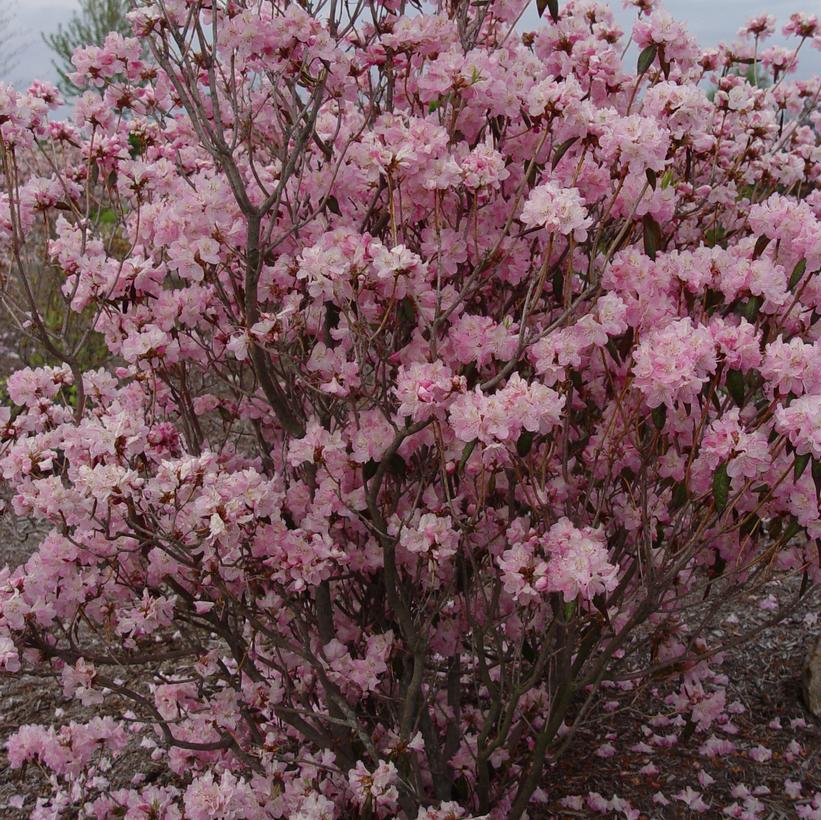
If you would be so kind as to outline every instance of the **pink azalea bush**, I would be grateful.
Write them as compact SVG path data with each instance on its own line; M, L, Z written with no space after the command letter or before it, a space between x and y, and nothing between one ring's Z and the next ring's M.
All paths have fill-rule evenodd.
M803 573L806 587L819 581L821 454L821 80L791 80L797 49L821 46L817 19L795 14L786 27L794 49L764 48L772 20L751 20L741 42L704 53L681 24L653 2L640 2L631 37L624 37L607 6L584 0L553 6L535 31L522 31L523 2L408 4L394 0L330 4L312 15L297 4L164 0L137 4L131 16L135 37L77 51L73 81L87 87L67 123L49 119L61 100L44 82L23 93L0 86L0 238L5 265L21 286L20 328L40 338L54 363L8 377L0 459L14 514L46 521L50 531L24 566L0 571L0 663L5 672L53 675L64 694L104 713L85 724L22 727L7 744L13 767L34 760L53 774L54 794L39 801L33 816L196 818L522 817L551 796L548 768L595 715L602 687L629 688L651 675L677 674L684 684L669 699L707 755L723 753L713 725L730 719L704 630L735 595L770 573ZM65 330L82 311L113 354L111 369L83 371L79 346L43 319L31 281L39 258L64 276ZM141 745L166 773L162 783L112 788L106 771L127 744ZM588 809L626 812L624 801L590 795ZM701 793L690 788L670 798L701 812ZM622 59L630 38L639 54Z

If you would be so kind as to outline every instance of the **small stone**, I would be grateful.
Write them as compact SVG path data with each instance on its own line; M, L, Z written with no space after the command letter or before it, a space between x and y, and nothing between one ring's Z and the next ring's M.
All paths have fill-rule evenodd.
M804 703L811 713L817 717L821 717L821 635L818 635L814 640L805 662L802 677L802 687Z

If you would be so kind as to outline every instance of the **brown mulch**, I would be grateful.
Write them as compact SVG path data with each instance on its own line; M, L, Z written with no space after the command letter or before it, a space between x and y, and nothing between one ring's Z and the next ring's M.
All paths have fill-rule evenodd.
M745 711L730 716L738 733L728 734L715 725L703 734L697 732L669 748L660 748L649 754L629 749L645 739L649 718L659 714L675 715L662 701L671 688L662 684L631 699L591 731L582 731L568 753L553 767L544 785L550 799L544 817L594 816L587 806L577 813L558 801L570 795L586 796L593 791L610 800L616 794L648 818L686 818L700 816L673 796L689 786L701 793L709 806L700 817L722 817L724 808L736 802L744 809L745 800L732 791L744 785L763 805L748 817L775 818L796 818L796 804L806 804L821 787L821 722L805 708L801 695L801 672L808 649L819 633L819 589L808 592L790 615L779 624L758 633L752 641L728 651L715 670L727 676L727 704L738 702ZM771 582L758 592L744 596L728 606L721 625L710 636L717 641L726 641L764 622L772 613L766 608L774 599L782 602L796 598L801 579ZM710 734L733 741L738 749L731 754L710 759L699 754L699 747ZM784 793L784 779L803 782L802 799L795 801ZM773 751L773 758L761 764L750 758L747 750L760 745ZM613 757L598 757L595 752L608 739L618 751ZM662 736L682 731L673 726L650 729ZM790 741L800 743L800 752L788 760ZM667 805L656 804L652 798L659 791L671 802ZM638 771L651 762L658 770L657 774L643 774ZM701 770L715 781L702 787L698 779Z

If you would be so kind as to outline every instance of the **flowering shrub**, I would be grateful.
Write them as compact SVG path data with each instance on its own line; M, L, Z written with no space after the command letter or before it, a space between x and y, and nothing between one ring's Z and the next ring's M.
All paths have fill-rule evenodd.
M622 62L626 42L607 7L587 1L554 4L536 32L519 33L522 3L457 1L419 10L398 2L334 3L312 15L297 4L163 0L141 4L130 14L135 37L77 51L72 81L87 88L68 123L48 119L58 95L42 82L24 93L0 87L3 192L0 237L13 274L26 285L29 255L42 250L63 275L67 322L83 311L115 357L112 369L84 371L77 353L42 317L31 291L25 321L60 365L20 371L9 378L0 461L15 513L45 520L52 530L24 566L0 572L0 662L6 671L54 674L66 695L93 707L131 703L86 724L21 728L8 743L12 766L35 760L54 773L55 792L34 813L141 817L521 817L552 789L545 771L593 716L601 686L630 686L651 675L680 674L684 683L673 703L709 753L722 753L710 729L726 708L703 633L731 597L771 572L803 572L807 587L819 580L821 453L821 82L789 80L798 45L821 45L816 18L795 14L787 26L796 49L762 48L773 22L752 20L741 43L702 53L680 22L643 1L632 34L639 66ZM108 761L134 739L169 773L162 785L109 788ZM749 66L771 82L765 89L742 76Z

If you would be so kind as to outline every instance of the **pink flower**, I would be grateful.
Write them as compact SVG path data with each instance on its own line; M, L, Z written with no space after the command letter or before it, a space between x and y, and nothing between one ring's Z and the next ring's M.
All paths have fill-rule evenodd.
M396 809L399 796L398 790L395 785L398 779L398 773L394 764L381 761L373 772L369 771L362 762L358 761L355 768L348 773L348 783L353 795L354 802L361 807L369 804L380 817L388 816Z
M566 518L562 518L548 530L545 542L545 547L550 559L546 590L563 593L565 602L574 601L580 594L587 602L597 595L612 591L618 583L618 568L609 563L605 536L601 530L588 527L578 529Z
M419 519L415 526L410 526L403 528L400 537L399 543L410 552L432 561L437 562L444 561L452 557L457 551L459 543L459 534L454 531L450 516L439 516L429 513L424 513Z
M780 405L776 407L775 418L775 426L777 431L787 436L799 455L810 453L817 459L821 458L821 394L803 396L793 401L786 407Z
M771 35L775 32L776 20L774 16L765 14L751 18L739 31L739 36L746 37L752 37L763 40Z
M522 210L521 221L528 227L544 227L551 233L559 233L565 236L572 235L577 242L584 242L587 237L587 228L592 224L592 220L587 214L582 198L576 188L563 188L552 182L548 181L532 189Z
M485 444L501 441L516 440L523 429L533 433L545 433L559 422L565 399L555 391L537 382L527 383L515 372L502 389L491 395L485 395L478 386L474 392L461 395L451 405L449 419L455 434L462 441L467 443L477 439Z
M517 601L524 603L540 600L547 585L548 563L538 553L538 541L534 538L530 538L527 542L515 544L501 555L497 560L498 565L502 573L502 578L505 591Z
M481 143L460 162L460 166L465 186L472 189L477 189L488 186L497 187L511 175L506 166L504 156L485 143Z
M716 364L715 344L708 329L701 325L694 325L688 318L672 322L662 329L650 331L635 350L633 371L636 386L643 394L648 405L653 408L665 403L671 409L678 402L693 402L704 384L715 370Z
M674 795L674 798L686 804L690 810L701 813L709 809L709 805L704 801L700 792L697 792L689 786Z
M432 363L414 363L409 367L400 367L396 380L395 394L400 403L398 411L400 416L409 417L414 421L423 421L435 414L440 414L448 398L464 389L464 382L458 377L454 377L450 368L440 361Z
M766 346L764 360L760 368L762 376L767 380L770 394L776 391L781 395L792 393L799 396L806 392L815 393L821 392L821 344L817 342L811 345L803 342L800 338L794 338L785 343L781 336Z

